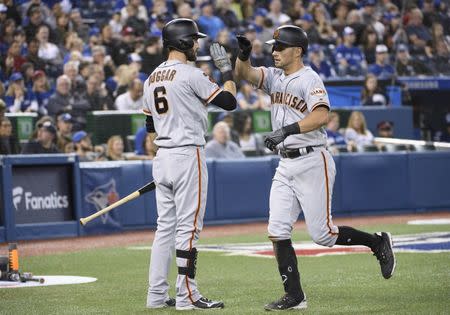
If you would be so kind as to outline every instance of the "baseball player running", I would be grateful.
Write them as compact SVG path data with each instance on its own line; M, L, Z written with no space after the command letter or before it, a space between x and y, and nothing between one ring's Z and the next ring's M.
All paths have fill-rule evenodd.
M149 272L149 284L147 300L147 308L158 308L176 305L177 310L224 308L224 304L219 301L212 301L204 297L200 293L195 280L197 253L196 244L203 226L207 193L208 177L204 149L207 126L207 105L211 103L226 110L234 110L236 106L236 87L232 77L232 66L224 48L217 44L211 46L210 53L217 67L221 72L225 83L223 90L201 70L186 63L195 61L199 45L197 39L207 37L198 31L198 27L192 19L175 19L165 25L162 32L164 50L168 53L168 59L155 69L144 84L144 112L147 116L146 120L147 132L157 132L155 143L159 148L153 163L153 175L156 185L157 213L158 211L157 229L153 243ZM176 249L176 262L178 269L176 284L176 302L168 296L169 285L167 280L174 249Z
M330 104L323 82L313 70L303 64L303 56L307 53L308 41L306 33L298 26L284 25L275 30L273 39L266 43L272 45L272 54L276 68L253 68L248 60L252 49L251 42L243 36L237 36L240 49L236 66L238 76L250 82L270 95L271 99L271 119L273 130L265 139L265 145L272 151L278 150L281 156L279 164L273 179L270 195L270 211L268 229L269 238L272 242L279 270L286 294L278 300L266 305L265 309L270 311L275 310L302 309L307 307L306 297L301 286L296 255L291 240L291 232L300 212L303 211L308 231L314 242L318 244L331 247L335 245L364 245L370 247L379 261L383 277L387 279L392 276L395 266L395 261L390 233L369 234L346 226L335 226L332 221L331 210L332 191L336 172L334 160L326 148L326 133L323 126L327 123Z

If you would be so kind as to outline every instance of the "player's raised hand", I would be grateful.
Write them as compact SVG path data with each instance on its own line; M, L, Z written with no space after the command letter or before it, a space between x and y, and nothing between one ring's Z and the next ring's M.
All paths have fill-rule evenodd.
M270 133L270 134L265 137L264 142L265 146L272 151L274 151L275 150L277 145L283 141L287 136L283 130L283 128L281 128Z
M238 58L243 61L247 61L249 57L252 50L252 44L245 36L241 35L237 35L236 37L237 39L240 51L239 50Z
M214 62L215 66L219 69L221 73L224 73L232 70L232 67L231 62L223 46L222 46L217 43L213 43L210 47L210 54Z

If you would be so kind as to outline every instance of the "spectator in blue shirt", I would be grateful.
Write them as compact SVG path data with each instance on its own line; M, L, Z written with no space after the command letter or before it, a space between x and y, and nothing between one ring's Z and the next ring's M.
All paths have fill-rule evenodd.
M10 77L9 82L9 86L6 93L5 100L9 112L38 112L38 103L35 96L33 92L25 88L22 74L18 72L14 72Z
M336 48L335 57L338 75L343 76L358 76L363 75L366 65L364 56L362 52L359 48L354 46L355 38L355 33L352 27L345 27L343 33L343 43Z
M308 57L310 62L310 66L315 72L319 74L322 79L334 76L336 75L335 71L332 66L328 61L324 60L324 56L321 45L315 44L309 48L309 53Z
M199 27L206 33L211 40L215 40L218 34L225 26L223 22L219 17L215 16L213 10L213 6L211 2L208 1L201 4L201 11L202 13L198 20Z
M410 50L411 54L415 55L416 54L425 55L426 50L431 50L430 44L432 40L431 34L427 28L423 24L423 15L420 9L414 7L409 13L409 17L408 24L405 29L410 43Z
M329 115L329 120L327 124L326 130L327 134L327 143L329 146L336 145L345 145L347 144L345 139L343 135L339 132L340 123L340 119L339 115L335 112L331 112Z
M381 45L377 45L375 50L376 52L375 59L375 63L370 65L369 66L368 72L373 74L379 78L390 78L394 73L394 69L389 63L388 65L389 59L388 48L383 44L379 44Z

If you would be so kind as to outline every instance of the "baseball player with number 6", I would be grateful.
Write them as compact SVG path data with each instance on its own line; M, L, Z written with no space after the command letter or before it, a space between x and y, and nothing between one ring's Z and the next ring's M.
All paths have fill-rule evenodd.
M207 126L207 105L211 103L228 111L236 109L236 87L233 80L231 63L223 47L216 43L210 46L210 54L217 68L221 71L224 84L223 89L202 71L187 62L195 62L199 46L197 39L207 37L199 29L193 20L180 18L168 22L162 30L163 46L168 55L168 59L155 69L144 84L144 112L147 116L146 121L147 131L151 133L156 131L157 135L155 142L159 149L153 163L153 175L156 186L157 213L157 229L153 243L149 272L149 285L147 299L147 308L160 308L175 305L177 310L208 309L224 308L222 301L213 301L201 296L195 280L197 256L196 244L203 225L207 194L208 176L204 149ZM168 291L169 287L168 278L173 252L175 252L178 271L176 283L176 300L169 298Z
M270 150L279 152L280 161L273 179L270 195L270 209L268 229L269 238L272 242L285 293L281 298L265 306L266 311L307 308L306 296L301 286L296 256L291 239L292 229L301 211L303 211L308 232L315 243L330 247L336 245L364 245L370 248L379 261L383 277L387 279L391 277L395 268L395 258L392 248L392 239L390 233L386 232L371 234L346 226L334 226L331 215L332 193L336 171L334 160L326 148L326 134L324 126L328 121L330 105L327 93L323 83L318 74L302 62L308 48L308 39L304 30L296 26L285 25L276 29L272 40L265 43L272 45L272 51L275 67L252 67L249 61L252 45L246 37L238 35L239 53L235 71L237 75L270 95L271 99L271 119L273 131L265 139L265 144Z

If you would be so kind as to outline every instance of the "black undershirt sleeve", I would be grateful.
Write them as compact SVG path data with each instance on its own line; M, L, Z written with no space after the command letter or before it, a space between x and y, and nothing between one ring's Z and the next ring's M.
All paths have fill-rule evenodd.
M237 103L235 98L230 92L226 91L221 91L210 103L223 109L229 111L236 109L237 105Z
M148 133L154 133L155 131L154 122L152 116L146 116L146 129Z

